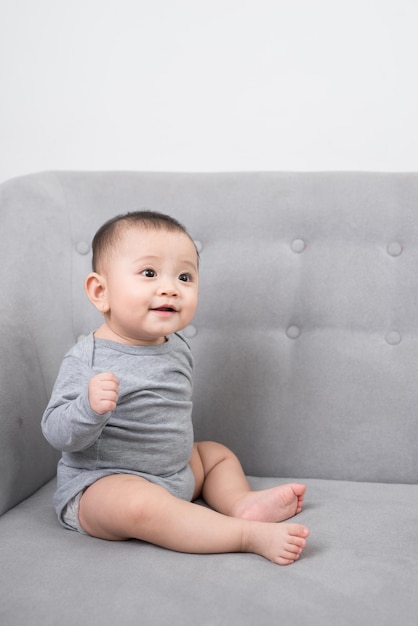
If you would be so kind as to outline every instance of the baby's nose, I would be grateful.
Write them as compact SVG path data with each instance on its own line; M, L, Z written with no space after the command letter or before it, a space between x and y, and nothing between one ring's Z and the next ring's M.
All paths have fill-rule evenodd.
M177 287L175 283L170 281L165 281L160 285L159 290L160 294L163 295L169 296L171 297L177 295L178 292Z

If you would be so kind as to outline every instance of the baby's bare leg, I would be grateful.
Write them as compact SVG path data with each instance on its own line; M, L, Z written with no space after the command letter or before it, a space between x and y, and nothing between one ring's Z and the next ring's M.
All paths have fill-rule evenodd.
M276 563L286 565L297 560L304 546L309 532L304 526L297 524L275 524L249 521L225 516L210 509L176 498L164 489L136 476L119 474L106 477L99 480L86 490L80 501L79 516L81 527L91 535L108 540L119 540L137 538L178 552L201 553L250 552L259 554Z
M195 498L200 494L211 507L224 514L250 520L268 522L280 522L293 516L302 510L304 496L306 489L305 485L294 483L283 485L260 491L252 491L238 459L229 449L222 445L214 442L200 442L195 445L193 454L190 464L195 475L196 485Z

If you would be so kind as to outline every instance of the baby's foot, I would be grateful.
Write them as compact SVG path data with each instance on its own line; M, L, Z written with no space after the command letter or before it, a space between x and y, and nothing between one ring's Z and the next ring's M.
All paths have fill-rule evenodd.
M234 512L234 516L240 518L250 520L265 522L279 522L287 519L299 513L302 509L303 502L306 486L302 484L295 483L291 483L260 491L252 491L247 493L237 501Z
M288 565L297 560L306 544L306 539L309 534L308 528L298 524L289 524L259 523L256 522L247 524L244 535L244 551L256 553L279 565Z

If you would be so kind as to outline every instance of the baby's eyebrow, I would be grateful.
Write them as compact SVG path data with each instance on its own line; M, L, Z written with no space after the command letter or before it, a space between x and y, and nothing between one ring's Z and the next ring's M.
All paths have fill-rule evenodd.
M195 262L188 259L184 259L180 261L181 266L182 265L187 266L196 270L197 270L197 265Z
M159 259L160 257L160 256L156 254L154 255L150 254L146 254L141 256L135 257L135 260L138 261L150 259Z
M143 264L157 262L161 260L161 257L157 255L145 255L147 256L139 257L135 258L132 262L133 265ZM187 268L192 269L197 272L198 270L198 266L196 262L190 259L183 258L178 261L178 265L182 267L186 267Z
M145 255L147 256L137 257L132 260L132 264L134 265L138 264L142 264L150 262L155 262L160 260L160 257L157 255Z

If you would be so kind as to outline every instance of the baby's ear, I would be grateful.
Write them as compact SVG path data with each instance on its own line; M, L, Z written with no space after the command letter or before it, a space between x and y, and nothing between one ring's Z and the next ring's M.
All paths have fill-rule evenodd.
M108 312L110 308L107 299L106 281L103 276L95 272L88 275L85 281L85 289L89 299L99 312L104 313Z

